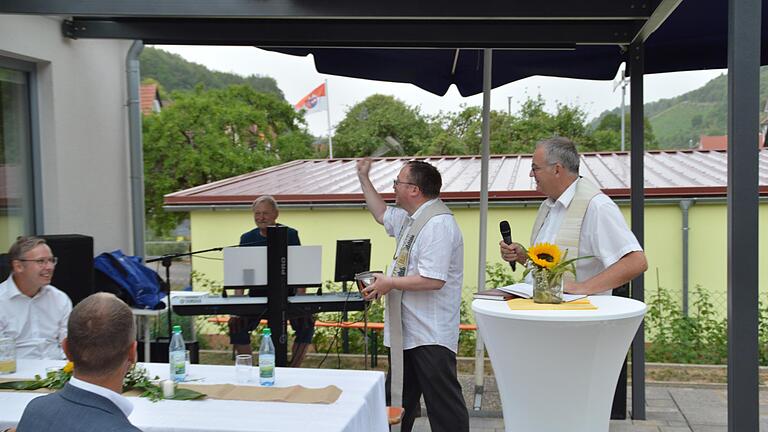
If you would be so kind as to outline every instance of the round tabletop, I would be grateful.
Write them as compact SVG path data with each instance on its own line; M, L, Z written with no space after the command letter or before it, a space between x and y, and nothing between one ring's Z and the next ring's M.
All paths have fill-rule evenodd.
M645 303L632 299L614 296L588 296L589 301L598 308L594 310L511 310L505 301L477 299L472 302L472 309L475 313L511 319L538 321L565 321L576 322L597 321L628 318L644 314L647 307Z

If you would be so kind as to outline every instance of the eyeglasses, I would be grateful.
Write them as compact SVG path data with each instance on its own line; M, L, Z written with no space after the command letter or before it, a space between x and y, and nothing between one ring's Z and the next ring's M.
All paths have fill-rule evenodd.
M56 257L51 257L49 258L45 258L30 260L32 259L18 259L18 261L27 262L33 262L37 264L39 266L43 266L47 264L49 264L54 266L58 263L58 258Z
M545 167L555 165L558 163L549 163L542 167L541 167L534 164L531 165L531 171L533 172L537 172L544 168Z
M418 185L414 183L409 182L399 181L397 178L393 180L393 187L395 187L399 185L399 184L403 184L412 185L418 187Z

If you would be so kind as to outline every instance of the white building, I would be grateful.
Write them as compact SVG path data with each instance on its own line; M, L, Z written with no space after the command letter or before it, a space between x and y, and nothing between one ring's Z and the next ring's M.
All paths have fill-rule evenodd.
M120 248L131 254L144 249L136 245L140 231L134 234L133 211L143 212L143 204L134 205L140 187L131 188L133 183L141 185L140 166L136 176L131 174L131 141L129 137L129 109L127 63L131 42L115 40L71 40L62 35L62 18L24 15L0 15L0 252L5 251L17 236L31 234L82 234L94 237L94 253ZM143 231L143 221L136 225Z

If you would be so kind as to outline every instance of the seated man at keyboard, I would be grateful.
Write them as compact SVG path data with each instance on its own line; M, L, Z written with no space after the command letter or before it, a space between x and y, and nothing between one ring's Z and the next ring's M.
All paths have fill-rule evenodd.
M265 195L256 199L252 205L253 216L257 227L250 231L243 234L240 239L240 246L267 246L267 227L277 225L276 220L279 214L278 205L272 196ZM295 332L290 367L299 367L306 355L309 346L312 342L315 321L314 314L290 319L291 326ZM259 317L233 316L229 321L230 343L234 345L237 354L252 354L249 332L259 327ZM288 227L288 245L293 246L300 245L298 233L295 229ZM305 289L297 289L297 294L305 294ZM236 295L242 295L244 290L236 290Z

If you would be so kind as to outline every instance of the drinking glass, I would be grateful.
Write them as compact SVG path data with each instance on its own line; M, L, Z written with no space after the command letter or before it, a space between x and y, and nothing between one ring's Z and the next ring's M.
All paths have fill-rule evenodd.
M361 291L366 288L370 285L375 282L374 273L381 273L377 271L366 271L355 274L355 279L357 283L358 289Z
M235 364L235 368L236 378L237 383L248 383L251 379L252 372L253 366L253 359L252 355L248 354L241 354L236 356Z
M14 373L16 370L16 357L15 340L12 338L4 338L0 337L0 374L5 374Z

